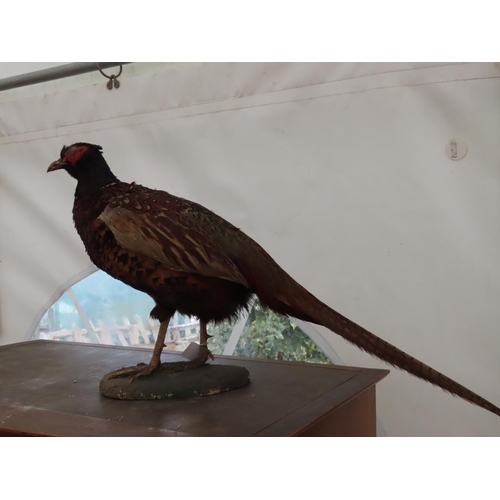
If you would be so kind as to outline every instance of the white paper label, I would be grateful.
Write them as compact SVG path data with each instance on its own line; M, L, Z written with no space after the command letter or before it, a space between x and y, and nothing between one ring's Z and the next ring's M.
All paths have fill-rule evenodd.
M189 360L193 360L197 358L200 354L200 346L199 344L195 342L191 342L183 352L182 355L185 358Z

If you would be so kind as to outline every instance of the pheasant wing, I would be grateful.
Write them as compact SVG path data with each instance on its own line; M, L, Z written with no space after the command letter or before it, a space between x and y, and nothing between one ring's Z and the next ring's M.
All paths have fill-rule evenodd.
M229 280L248 287L248 283L234 262L216 243L213 232L220 230L240 231L225 220L197 204L160 192L165 195L161 201L153 206L137 201L136 205L125 206L122 198L111 200L99 217L109 228L120 245L129 251L152 258L163 263L167 267L173 270ZM218 218L218 224L211 224L212 218Z

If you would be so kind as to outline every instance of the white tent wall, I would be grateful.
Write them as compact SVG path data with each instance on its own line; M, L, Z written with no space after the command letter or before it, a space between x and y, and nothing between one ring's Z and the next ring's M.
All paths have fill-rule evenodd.
M141 74L124 66L121 89L108 91L104 82L50 91L49 83L40 95L30 90L0 104L0 345L23 341L36 318L63 284L91 266L71 220L74 180L63 172L46 175L46 170L63 145L82 140L102 145L107 161L119 179L136 182L197 201L227 219L259 242L291 275L327 304L395 345L500 405L500 335L500 147L500 68L493 64L251 64L192 64L161 68ZM393 368L390 375L377 388L377 413L387 435L500 435L499 418ZM316 327L320 334L347 365L388 368L323 328ZM468 154L461 161L451 161L444 153L448 140L459 137L468 144Z

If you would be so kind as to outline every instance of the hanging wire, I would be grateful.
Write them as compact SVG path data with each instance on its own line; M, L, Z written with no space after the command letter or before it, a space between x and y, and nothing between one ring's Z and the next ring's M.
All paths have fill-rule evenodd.
M99 62L97 62L97 67L100 73L106 78L108 78L108 81L106 85L109 90L113 90L113 86L116 89L120 87L120 83L117 78L121 75L123 67L120 63L118 75L113 74L109 76L106 74L104 72L101 68Z

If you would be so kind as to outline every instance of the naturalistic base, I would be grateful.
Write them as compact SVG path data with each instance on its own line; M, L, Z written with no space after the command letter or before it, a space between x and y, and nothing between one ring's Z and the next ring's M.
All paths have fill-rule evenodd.
M138 378L130 382L131 376L123 376L111 378L115 372L108 373L100 381L100 393L110 398L126 400L150 400L177 399L212 395L246 386L250 382L249 371L240 366L207 364L195 369L184 369L186 362L171 362L162 364L160 369L151 375Z

